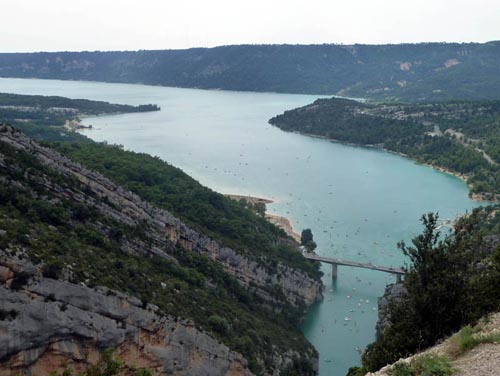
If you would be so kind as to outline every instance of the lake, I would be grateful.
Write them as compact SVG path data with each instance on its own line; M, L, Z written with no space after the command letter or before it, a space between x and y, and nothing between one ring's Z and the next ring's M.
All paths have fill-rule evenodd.
M274 203L268 206L269 212L289 217L298 233L304 228L311 228L318 246L317 254L393 267L400 267L405 260L395 245L400 240L408 241L420 231L419 217L430 211L439 212L441 218L451 219L479 204L468 199L468 189L462 181L454 177L417 164L400 156L376 149L350 146L282 131L268 124L268 119L282 111L311 103L317 96L262 93L199 90L137 85L48 80L0 79L0 92L65 96L130 104L158 104L162 110L158 112L119 115L88 118L83 123L94 127L82 132L94 140L120 144L127 149L157 156L182 169L206 186L223 193L255 195L272 199ZM310 309L303 324L303 332L320 353L320 376L344 376L349 367L360 363L359 351L374 340L377 315L377 298L382 295L386 284L394 281L394 277L381 272L339 266L338 282L332 284L329 266L324 266L325 300Z

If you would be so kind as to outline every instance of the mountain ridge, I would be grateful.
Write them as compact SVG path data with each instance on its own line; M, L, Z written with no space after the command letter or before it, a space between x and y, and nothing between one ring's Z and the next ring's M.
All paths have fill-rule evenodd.
M146 84L177 87L250 91L339 95L377 100L401 100L412 101L458 99L498 99L500 69L498 63L500 56L500 42L492 41L485 43L435 43L376 45L340 45L332 44L308 45L236 45L178 50L162 50L70 52L0 53L0 77L63 79Z

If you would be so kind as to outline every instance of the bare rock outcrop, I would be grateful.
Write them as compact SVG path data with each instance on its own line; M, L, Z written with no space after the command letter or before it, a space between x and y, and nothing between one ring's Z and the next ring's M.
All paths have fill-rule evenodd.
M128 364L152 369L155 375L248 375L247 360L189 321L161 314L156 306L144 304L136 298L102 287L97 288L71 283L71 265L64 266L60 280L42 277L42 265L34 265L22 251L23 245L15 250L0 249L0 376L29 375L47 375L50 370L61 369L66 364L77 373L99 360L104 349L111 348ZM241 284L264 299L271 312L289 303L295 305L310 304L322 298L322 283L304 272L281 263L275 263L272 267L249 254L226 247L211 238L192 229L166 210L157 208L99 174L50 149L40 145L9 126L0 124L0 141L28 154L49 169L38 175L29 169L22 171L23 179L16 179L20 169L13 164L8 165L0 152L0 168L8 173L0 176L0 181L41 200L78 202L121 224L147 228L147 242L138 237L127 237L119 244L124 252L138 256L159 256L176 263L179 248L204 255L217 262ZM304 355L281 349L272 353L273 367L268 368L273 375L278 375L298 358L307 359L317 371L317 361L313 349ZM107 236L110 229L98 221L90 225ZM33 185L43 188L50 198L38 197ZM52 171L69 178L65 179L51 178ZM272 295L279 288L284 294Z
M0 282L0 312L3 318L0 322L0 376L21 375L48 375L50 371L68 367L77 372L83 371L89 364L96 364L105 348L114 348L116 355L123 359L126 364L153 370L155 375L251 375L244 358L207 334L197 329L191 322L173 317L157 315L157 307L151 305L143 306L140 300L106 288L92 288L67 282L45 278L35 274L31 264L21 270L11 269L11 263L2 261L2 268L8 269L12 278ZM13 280L19 273L29 278L21 288L12 289Z
M386 286L383 296L378 299L378 318L376 326L376 330L377 336L381 335L386 327L390 321L389 313L389 309L391 302L397 302L402 299L402 298L406 292L406 290L403 283L393 283Z

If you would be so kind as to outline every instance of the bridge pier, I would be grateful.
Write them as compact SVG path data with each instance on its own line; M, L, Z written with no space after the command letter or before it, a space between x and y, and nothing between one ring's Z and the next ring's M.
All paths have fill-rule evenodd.
M337 280L338 270L338 265L335 263L330 264L332 265L332 270L331 277L332 275L332 280Z

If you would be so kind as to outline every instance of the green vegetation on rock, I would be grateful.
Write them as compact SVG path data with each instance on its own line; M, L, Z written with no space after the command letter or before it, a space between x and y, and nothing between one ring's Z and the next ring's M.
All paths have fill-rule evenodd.
M139 221L128 225L105 212L115 210L124 210L93 191L70 175L63 174L40 163L36 157L0 141L0 171L3 178L0 184L0 248L13 256L27 255L32 262L43 265L43 276L51 278L60 278L90 286L105 286L139 298L145 306L149 303L158 306L159 312L193 320L196 326L210 333L234 350L243 354L248 361L250 369L258 374L275 368L274 356L291 350L300 355L298 364L306 369L302 374L313 374L310 358L316 353L300 332L298 325L304 307L294 307L286 303L280 290L269 292L276 302L275 311L252 287L246 288L223 269L222 265L202 255L187 251L171 243L160 243L150 224ZM174 175L165 174L183 186L181 181L193 185L196 202L202 205L205 198L210 209L209 196L196 196L204 191L179 170L173 169ZM241 211L227 212L235 217L241 213L241 226L260 226L256 214L235 204ZM268 231L260 238L251 238L264 244L270 243L273 235L276 243L282 234L275 227L262 223L261 231ZM138 254L140 249L154 249L159 246L169 257L156 256L150 253ZM271 259L290 265L287 260L290 249L282 254L271 252ZM17 274L10 289L22 288L28 281ZM246 255L256 248L256 260L265 252L256 247L247 247ZM103 148L103 154L122 150L94 145L96 149ZM8 320L16 312L4 312L1 317ZM120 171L125 172L129 166L125 163ZM173 196L182 201L182 196Z
M464 326L472 324L488 313L500 310L500 294L498 288L500 284L500 236L497 232L500 220L499 205L477 209L457 222L453 233L441 237L437 229L437 216L432 213L423 217L424 232L413 240L413 245L409 247L402 242L399 247L409 259L410 263L403 283L404 293L400 298L390 300L387 317L389 321L383 330L379 333L375 342L368 346L362 358L364 371L375 371L384 366L433 345L439 340L451 334Z
M244 208L237 202L205 187L179 169L154 156L122 150L118 147L95 143L77 144L57 144L57 149L82 164L101 173L125 188L139 195L143 199L168 210L196 229L210 236L224 244L254 259L259 259L270 268L275 268L280 261L307 273L314 278L319 278L320 274L318 266L305 259L296 249L283 230L270 223L254 211Z
M449 360L445 356L429 355L424 355L418 356L408 363L402 362L396 363L388 373L392 376L452 376L455 372Z

